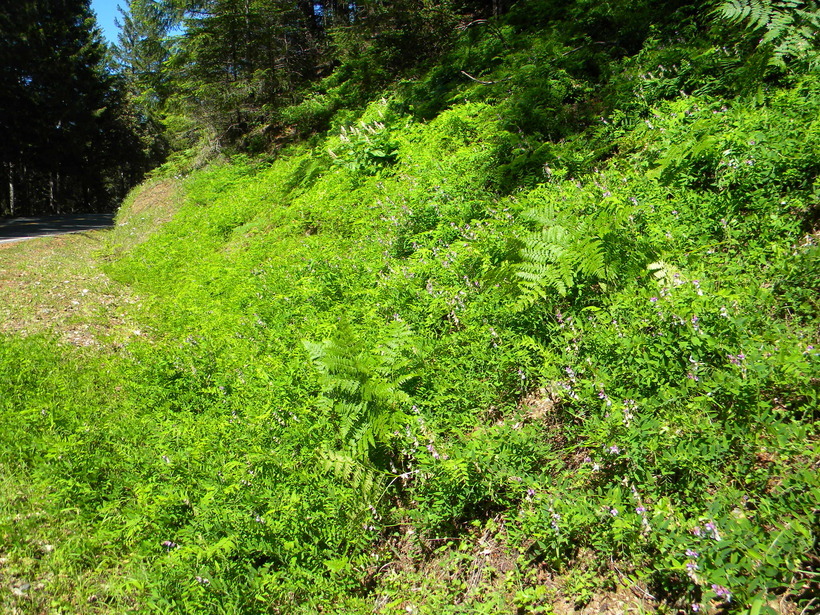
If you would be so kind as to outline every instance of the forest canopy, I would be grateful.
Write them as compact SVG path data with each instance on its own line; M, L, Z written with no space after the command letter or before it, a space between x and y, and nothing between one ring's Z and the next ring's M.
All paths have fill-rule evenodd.
M119 77L110 70L107 50L86 0L24 0L7 3L0 12L0 129L3 135L0 148L3 179L0 194L0 213L17 215L112 209L142 175L150 163L142 154L138 128L130 116Z

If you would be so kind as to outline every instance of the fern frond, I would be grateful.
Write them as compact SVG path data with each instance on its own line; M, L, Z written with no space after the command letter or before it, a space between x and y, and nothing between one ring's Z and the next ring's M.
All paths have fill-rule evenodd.
M405 323L397 322L389 324L380 343L371 349L344 324L337 329L335 338L321 343L304 342L313 363L320 375L319 380L323 390L316 406L329 410L336 425L341 446L355 459L365 464L370 463L378 451L388 450L394 438L394 433L400 430L407 418L403 409L410 405L410 397L402 388L413 376L412 366L419 356L419 346L411 329Z
M367 467L355 459L349 453L331 450L322 450L319 454L321 462L321 466L324 471L332 474L340 480L347 483L352 487L360 492L360 496L365 504L375 503L380 493L379 476L372 468Z
M753 32L765 31L760 41L760 45L771 45L772 57L770 64L784 66L788 58L805 58L815 51L816 32L820 31L820 3L816 0L726 0L714 11L718 16L731 23L745 22L747 29Z
M644 248L639 249L635 231L630 228L639 209L638 205L628 199L616 199L605 189L605 197L593 197L593 189L566 183L557 193L551 191L556 188L544 188L541 192L535 191L531 198L540 200L539 206L525 213L528 218L544 226L522 239L521 262L517 272L520 290L519 307L526 307L554 293L564 296L580 286L618 282L632 272L643 269L651 254ZM559 211L557 203L562 203L566 208Z

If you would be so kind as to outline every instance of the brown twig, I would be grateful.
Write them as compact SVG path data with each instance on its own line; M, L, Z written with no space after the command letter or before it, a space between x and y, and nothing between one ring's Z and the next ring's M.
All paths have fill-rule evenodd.
M623 574L614 563L615 562L610 558L610 563L620 578L623 583L629 583L629 589L639 598L644 599L648 599L651 601L657 601L656 597L649 593L644 589L640 587L630 579Z
M457 27L458 29L463 31L474 25L489 23L487 19L477 19L465 24L459 24Z
M460 72L467 77L472 80L480 84L485 85L492 85L508 81L513 77L508 77L504 79L496 81L486 81L478 79L472 76L462 69Z
M473 25L481 25L486 24L492 32L501 42L506 48L509 48L500 29L494 25L487 19L477 19L465 24L459 24L456 28L463 32Z

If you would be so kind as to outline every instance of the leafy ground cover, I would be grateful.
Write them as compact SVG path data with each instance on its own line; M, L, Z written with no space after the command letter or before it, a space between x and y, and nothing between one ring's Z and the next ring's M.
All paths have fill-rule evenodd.
M358 110L337 113L332 132L267 159L234 157L188 174L176 205L168 184L150 184L123 208L114 232L70 243L72 254L121 300L124 321L137 323L142 335L111 335L118 342L93 353L47 336L7 334L0 342L2 508L4 608L26 612L340 612L497 613L626 612L810 612L818 598L818 312L817 153L820 146L820 79L808 68L750 83L741 79L752 60L740 44L719 57L703 31L655 31L641 49L612 60L593 78L556 29L545 33L514 12L490 31L469 30L455 50L482 68L481 81L444 82L441 67ZM42 254L42 243L0 250L9 279L26 272L6 255ZM717 84L712 69L719 60L734 77ZM417 94L432 85L437 98Z

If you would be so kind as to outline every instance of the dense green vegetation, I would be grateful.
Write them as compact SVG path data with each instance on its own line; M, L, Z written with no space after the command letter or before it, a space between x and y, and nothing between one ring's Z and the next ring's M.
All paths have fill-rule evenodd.
M32 612L349 613L553 613L564 600L579 608L620 587L641 596L644 609L665 612L809 613L818 600L820 484L817 419L820 384L818 203L820 146L820 82L814 50L815 3L730 4L642 3L614 7L580 0L574 3L520 2L503 15L455 29L450 42L394 80L356 89L368 69L393 66L376 55L347 56L313 93L275 110L306 138L269 154L221 156L202 168L197 148L175 154L152 181L181 176L182 204L171 220L146 232L139 188L125 203L99 254L110 277L140 296L140 335L91 351L36 337L0 337L0 530L5 577L39 582L43 588L3 595L4 607ZM802 38L776 24L786 17L801 25Z

